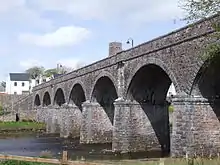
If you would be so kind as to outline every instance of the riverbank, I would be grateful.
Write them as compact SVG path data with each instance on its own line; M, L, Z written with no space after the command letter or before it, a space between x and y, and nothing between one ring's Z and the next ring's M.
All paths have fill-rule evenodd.
M193 164L200 165L218 165L220 164L220 160L218 159L212 159L214 160L206 159L196 159L192 160L180 159L174 159L168 158L168 159L157 161L151 161L139 160L135 160L113 161L91 161L93 162L85 161L77 161L76 164L87 165L91 164L104 165L143 165L165 165L189 165ZM51 163L45 163L31 162L19 161L13 160L1 161L0 159L0 165L39 165L54 165Z
M41 123L29 121L13 122L15 121L1 122L0 120L0 133L4 133L17 132L30 132L28 131L35 132L44 132L46 128L46 125L43 123Z

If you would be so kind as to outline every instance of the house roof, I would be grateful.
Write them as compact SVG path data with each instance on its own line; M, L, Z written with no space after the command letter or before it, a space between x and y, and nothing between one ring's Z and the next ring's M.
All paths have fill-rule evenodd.
M10 81L29 81L30 77L31 76L27 73L9 73L10 77Z

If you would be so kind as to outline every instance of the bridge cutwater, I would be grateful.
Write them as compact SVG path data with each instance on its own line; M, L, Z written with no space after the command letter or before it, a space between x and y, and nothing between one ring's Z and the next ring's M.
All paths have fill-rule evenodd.
M204 20L200 21L145 43L136 46L127 50L122 50L122 43L116 42L109 43L109 56L104 59L47 82L34 87L32 95L32 105L37 112L36 118L39 121L47 123L47 131L50 133L58 133L63 137L80 137L80 142L85 144L94 143L112 143L112 151L119 152L127 152L148 151L153 149L157 149L170 152L172 157L181 157L187 154L207 155L212 154L216 154L220 152L220 107L218 101L215 96L220 93L220 76L212 70L219 66L213 65L205 67L207 63L204 59L200 58L204 49L207 45L216 41L211 35L216 32L212 29L212 23L220 22L220 16L216 15ZM170 100L174 108L172 130L170 131L168 106L171 104L167 101L167 92L172 82L174 84L177 94Z

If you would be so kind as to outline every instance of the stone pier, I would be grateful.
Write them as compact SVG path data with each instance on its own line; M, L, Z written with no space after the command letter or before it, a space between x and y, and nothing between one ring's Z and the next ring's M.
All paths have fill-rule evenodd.
M117 152L135 152L139 151L160 150L168 150L170 145L169 128L169 120L167 106L161 105L154 105L144 104L140 105L140 104L134 101L129 101L119 100L115 102L115 116L114 121L113 142L112 149Z
M83 143L111 143L112 141L112 132L113 128L112 124L105 111L100 105L100 103L87 101L83 103L82 122L81 130L80 135L80 142Z
M172 99L172 103L174 107L173 118L173 127L171 143L171 155L174 157L181 157L187 154L190 156L198 155L203 156L215 155L220 152L220 105L220 101L211 101L204 98L198 97L192 97L182 96Z
M60 136L63 137L70 137L75 138L80 137L80 130L81 126L82 114L79 108L75 105L63 105L60 109L61 115L60 113L61 119L60 125L61 129Z

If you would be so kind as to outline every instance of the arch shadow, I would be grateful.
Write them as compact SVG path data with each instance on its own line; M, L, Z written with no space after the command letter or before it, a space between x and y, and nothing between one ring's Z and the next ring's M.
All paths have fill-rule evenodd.
M41 104L40 98L38 93L35 97L34 104L34 106L40 106Z
M64 104L65 102L65 96L63 90L60 88L59 87L56 91L54 98L54 105L56 105L60 106Z
M208 60L204 61L204 62L198 71L191 87L190 94L192 96L199 96L207 99L215 114L219 121L220 123L220 73L219 75L220 67L220 55L218 55L216 56L210 60Z
M71 104L75 104L82 112L82 105L84 101L85 103L86 99L86 98L84 90L81 84L77 83L75 84L74 84L71 90L69 97L69 103Z
M43 98L43 106L47 106L51 104L51 98L49 92L45 92Z
M106 75L107 76L101 75L100 75L95 82L95 84L92 91L91 97L91 101L98 102L103 109L104 109L112 124L113 124L114 116L114 104L113 104L116 98L117 100L118 96L117 91L114 84L114 83L111 78Z

